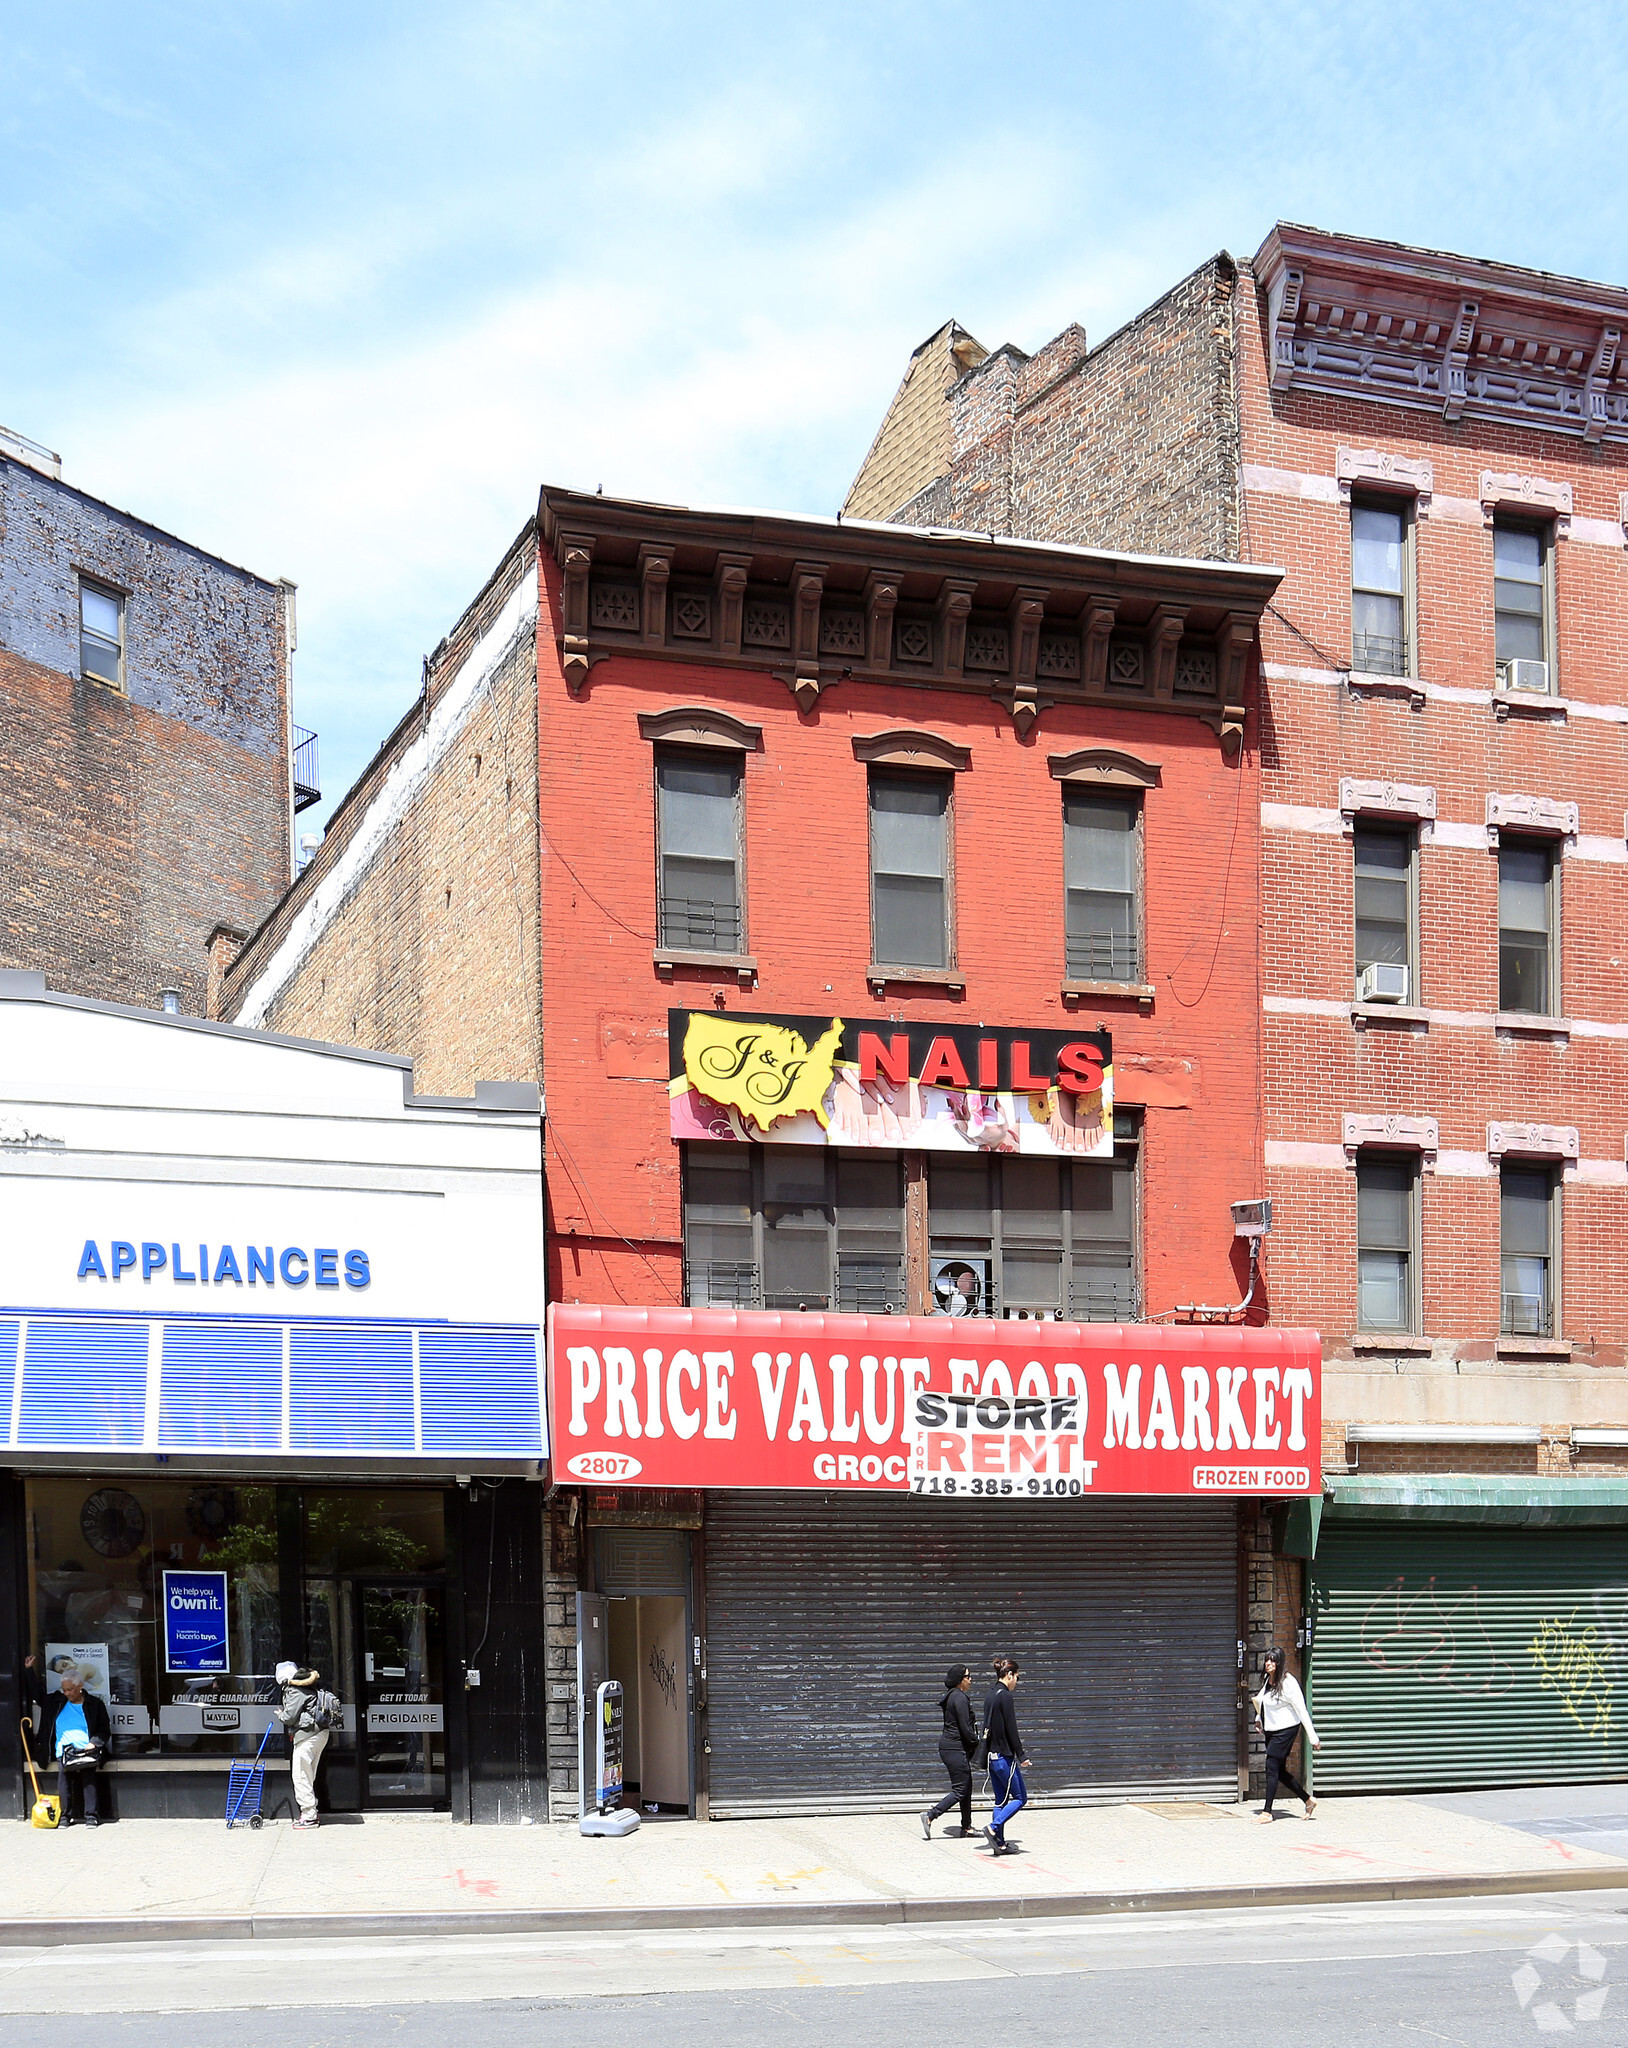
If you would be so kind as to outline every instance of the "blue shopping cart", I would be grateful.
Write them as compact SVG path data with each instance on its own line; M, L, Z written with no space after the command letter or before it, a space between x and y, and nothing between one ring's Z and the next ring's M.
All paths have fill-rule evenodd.
M226 1824L228 1829L245 1820L251 1829L258 1830L263 1826L262 1804L265 1773L264 1754L275 1724L269 1720L256 1754L252 1759L232 1760L228 1778Z

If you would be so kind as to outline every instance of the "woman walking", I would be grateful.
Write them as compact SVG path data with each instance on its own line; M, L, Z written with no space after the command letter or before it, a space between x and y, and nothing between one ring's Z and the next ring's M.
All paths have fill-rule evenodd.
M946 1673L941 1701L942 1729L937 1750L949 1776L952 1791L920 1816L924 1837L930 1840L932 1823L959 1803L961 1809L961 1837L972 1835L972 1788L971 1761L978 1744L969 1698L971 1683L970 1667L953 1664Z
M1317 1802L1289 1770L1288 1761L1302 1726L1313 1750L1321 1748L1299 1683L1288 1670L1283 1648L1274 1645L1265 1654L1262 1690L1253 1698L1258 1720L1266 1735L1265 1804L1257 1822L1269 1823L1274 1819L1273 1804L1280 1781L1290 1794L1304 1801L1306 1818L1313 1816Z
M1005 1827L1026 1804L1027 1794L1022 1772L1029 1764L1017 1726L1013 1696L1020 1677L1020 1668L1014 1660L1005 1657L996 1659L997 1685L987 1704L984 1741L996 1807L983 1832L994 1856L1017 1853L1017 1845L1006 1842Z

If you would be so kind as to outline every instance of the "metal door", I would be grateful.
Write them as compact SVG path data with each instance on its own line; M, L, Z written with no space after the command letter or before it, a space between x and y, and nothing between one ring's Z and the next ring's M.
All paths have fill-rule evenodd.
M357 1652L360 1669L357 1699L357 1731L361 1801L364 1808L434 1808L448 1805L443 1686L443 1589L440 1585L393 1581L359 1581L355 1586Z
M1313 1764L1317 1791L1352 1792L1614 1779L1628 1776L1628 1730L1619 1725L1614 1694L1628 1674L1628 1528L1540 1529L1373 1523L1343 1527L1326 1521L1311 1575L1314 1642L1307 1697L1323 1745Z
M712 1816L913 1809L946 1789L936 1752L943 1673L955 1659L973 1666L975 1711L982 1707L993 1654L1015 1655L1025 1670L1016 1700L1020 1729L1034 1761L1031 1790L1038 1803L1074 1804L1147 1796L1236 1800L1236 1509L1230 1501L1163 1500L1016 1502L744 1493L711 1496L708 1512L707 1635Z

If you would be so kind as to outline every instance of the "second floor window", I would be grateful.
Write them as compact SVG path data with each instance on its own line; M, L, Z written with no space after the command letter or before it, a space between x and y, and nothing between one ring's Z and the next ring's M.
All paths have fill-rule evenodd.
M739 762L726 756L674 751L657 755L659 874L658 934L661 948L739 954L744 946L741 876L741 768Z
M1406 986L1395 1000L1414 1001L1416 983L1413 956L1415 856L1413 835L1406 831L1358 825L1354 834L1355 910L1355 966L1359 996L1364 992L1364 970L1376 965L1401 968Z
M950 784L948 778L925 775L895 775L872 772L869 788L873 958L878 964L935 969L950 966L949 842Z
M1417 1176L1415 1160L1405 1156L1364 1154L1357 1160L1358 1323L1362 1330L1406 1332L1416 1327L1415 1259Z
M1546 536L1538 529L1499 523L1494 528L1495 657L1501 682L1508 686L1546 690L1551 686L1548 659L1548 584Z
M1064 837L1066 900L1066 970L1068 979L1140 984L1143 979L1139 807L1138 801L1064 789Z
M1502 1011L1544 1015L1553 1013L1558 982L1555 961L1557 875L1553 847L1546 842L1505 840L1498 850L1499 938L1498 1008Z
M1410 672L1408 624L1408 521L1403 508L1357 502L1352 509L1352 586L1353 668L1359 672L1402 676Z
M1554 1334L1555 1180L1550 1169L1504 1165L1500 1178L1501 1298L1500 1333L1548 1338Z
M882 1314L905 1311L903 1173L898 1155L830 1152L789 1146L686 1145L684 1165L684 1227L686 1294L688 1305Z
M87 582L80 582L81 633L80 638L81 675L123 689L123 652L124 600L118 593Z

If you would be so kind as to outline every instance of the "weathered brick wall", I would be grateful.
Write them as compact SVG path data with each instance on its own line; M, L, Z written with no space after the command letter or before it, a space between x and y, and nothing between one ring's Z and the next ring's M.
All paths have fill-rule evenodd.
M538 870L535 654L529 615L501 649L494 644L520 585L537 573L529 530L430 662L424 696L392 734L337 813L319 852L225 977L221 1014L282 1032L410 1055L419 1092L468 1095L480 1079L539 1079L537 948ZM472 659L497 663L453 729L441 734L436 721ZM409 803L400 801L406 777L420 758L425 766Z
M1237 443L1233 359L1234 265L1218 255L1089 352L1082 329L1070 325L1031 358L1001 349L956 384L950 395L954 451L950 475L894 514L902 523L944 525L1115 549L1229 559L1237 556Z
M154 1005L163 986L179 988L184 1009L201 1015L206 997L208 935L217 924L251 927L275 901L288 875L287 671L282 590L15 462L0 458L0 903L0 965L41 970L54 988L107 1000ZM80 678L78 572L125 590L125 691Z

